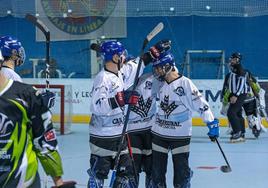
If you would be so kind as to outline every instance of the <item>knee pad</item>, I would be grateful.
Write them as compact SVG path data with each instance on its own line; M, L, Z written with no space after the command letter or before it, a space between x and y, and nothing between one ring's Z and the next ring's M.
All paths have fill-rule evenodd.
M91 155L90 162L90 168L93 173L96 177L96 178L101 179L107 179L110 169L111 163L109 157L102 157L94 155Z
M135 178L133 177L116 177L115 182L113 186L113 188L137 188L138 186L135 181Z
M104 183L104 179L98 179L95 174L91 169L87 169L89 170L87 171L89 175L88 188L103 188Z
M90 167L87 172L89 176L88 184L88 188L103 188L104 184L104 179L107 178L106 175L107 177L106 172L108 175L109 171L109 169L107 173L106 171L108 170L102 166L106 164L105 162L105 158L101 158L101 157L95 155L91 155L90 162Z

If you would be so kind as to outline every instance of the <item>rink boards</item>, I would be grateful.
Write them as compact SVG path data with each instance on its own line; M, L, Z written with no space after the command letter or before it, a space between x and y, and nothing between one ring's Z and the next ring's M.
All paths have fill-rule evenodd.
M71 107L72 113L70 113L72 123L83 123L87 124L90 120L90 102L91 100L90 93L92 89L92 79L50 79L50 84L64 85L72 89L65 90L65 100L66 106ZM215 116L219 118L221 126L226 126L228 122L226 118L220 114L221 107L220 96L223 83L223 80L193 80L194 83L205 98L208 102ZM45 84L45 79L24 79L24 82L31 84ZM204 125L204 124L201 118L200 119L197 113L193 116L193 125L197 126ZM266 98L268 98L268 80L260 80L261 87L266 90ZM54 114L53 118L55 122L59 120L59 114ZM56 97L56 102L60 101L59 93ZM264 126L268 126L267 122L263 120ZM268 99L266 99L266 104L268 103Z

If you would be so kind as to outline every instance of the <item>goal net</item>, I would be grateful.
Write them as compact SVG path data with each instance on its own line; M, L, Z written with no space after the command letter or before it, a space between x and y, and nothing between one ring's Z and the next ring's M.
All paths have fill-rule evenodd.
M55 105L51 108L53 125L57 133L63 134L67 134L71 133L72 113L73 112L72 107L72 86L70 85L49 85L49 90L54 93L55 93ZM44 84L32 84L41 91L45 89L46 85Z
M225 71L226 67L225 62L225 54L223 50L187 50L185 54L185 60L182 65L182 71L188 78L195 79L223 79L225 75Z

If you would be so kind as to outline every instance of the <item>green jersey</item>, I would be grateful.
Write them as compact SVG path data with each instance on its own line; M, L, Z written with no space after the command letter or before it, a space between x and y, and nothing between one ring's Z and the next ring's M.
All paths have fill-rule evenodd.
M57 150L58 149L56 136L51 119L52 115L46 105L43 104L42 98L38 91L31 86L26 84L10 80L5 88L0 93L0 171L0 188L9 187L27 187L31 185L36 177L38 165L37 159L39 159L46 173L54 177L63 175L61 159Z

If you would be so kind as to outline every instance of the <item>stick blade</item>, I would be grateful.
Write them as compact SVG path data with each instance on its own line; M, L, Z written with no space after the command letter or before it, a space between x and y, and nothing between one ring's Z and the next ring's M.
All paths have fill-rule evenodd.
M164 25L161 21L147 36L146 38L148 41L148 42L156 35L161 31L162 31L163 27L164 29Z
M221 166L220 169L222 172L227 173L231 172L232 171L230 166Z
M50 32L48 28L43 22L33 15L29 14L26 14L25 19L32 23L33 24L42 31L42 32L45 36L47 40L50 40Z
M143 51L150 40L156 36L161 30L162 32L163 27L164 29L164 25L161 21L159 24L158 22L158 25L154 27L154 28L146 37L143 43L142 50L142 52L140 56L142 56L143 52Z

